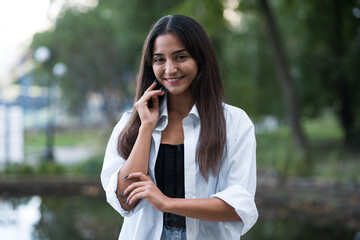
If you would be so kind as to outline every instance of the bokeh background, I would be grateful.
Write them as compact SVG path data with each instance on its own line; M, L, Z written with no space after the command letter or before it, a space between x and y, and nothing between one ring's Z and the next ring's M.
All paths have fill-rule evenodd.
M228 103L244 109L255 123L257 139L258 186L256 200L260 212L259 222L241 239L360 239L360 0L320 0L185 0L181 1L149 0L39 0L35 1L14 0L0 2L0 238L5 240L20 239L42 240L69 239L117 239L123 219L106 202L99 178L106 145L112 129L124 110L132 107L137 74L143 42L152 24L162 16L175 13L193 17L205 28L216 50Z

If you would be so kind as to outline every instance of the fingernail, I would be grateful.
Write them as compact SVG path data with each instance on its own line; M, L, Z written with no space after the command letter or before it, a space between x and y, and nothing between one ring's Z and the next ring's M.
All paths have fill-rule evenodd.
M129 205L130 203L131 202L127 202L126 205Z
M119 194L119 196L123 196L124 194L124 192L123 192Z
M152 84L158 81L157 80L157 79L155 79Z
M165 93L167 92L167 89L163 87L161 87L160 90Z
M127 202L127 200L126 198L123 202L123 203Z
M125 179L129 177L129 175L128 175L124 177L122 178Z

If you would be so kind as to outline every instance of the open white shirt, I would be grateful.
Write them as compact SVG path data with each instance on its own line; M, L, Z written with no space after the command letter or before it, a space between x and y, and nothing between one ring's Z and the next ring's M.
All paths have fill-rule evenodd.
M185 198L203 198L216 197L221 199L234 208L242 221L232 222L214 222L195 219L186 217L187 240L217 240L222 239L233 240L239 240L241 235L245 234L257 221L258 214L254 199L256 187L256 143L253 123L243 110L223 103L227 134L226 139L227 153L224 157L219 173L215 178L210 170L207 183L201 174L195 159L197 148L199 144L200 122L199 115L195 104L187 117L183 119L184 143L184 158ZM125 161L117 152L117 141L119 134L126 124L132 112L126 112L114 128L107 147L101 175L102 184L106 192L106 197L111 206L123 216L124 220L119 239L132 240L160 239L163 225L163 213L155 209L146 199L142 199L131 211L127 211L122 208L116 195L118 174ZM152 136L149 160L149 175L156 184L155 175L155 164L161 139L161 133L167 127L168 117L166 97L160 107L159 119Z

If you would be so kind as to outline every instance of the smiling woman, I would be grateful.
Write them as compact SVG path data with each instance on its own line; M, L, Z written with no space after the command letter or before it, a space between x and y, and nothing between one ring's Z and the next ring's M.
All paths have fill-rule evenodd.
M244 111L224 103L224 93L217 62L211 42L204 30L195 20L182 15L171 15L162 18L156 22L145 41L138 79L137 92L133 110L124 114L112 133L106 152L101 177L108 201L119 213L125 217L119 239L162 239L233 239L237 240L255 224L258 214L254 199L256 184L255 139L254 126ZM147 104L151 98L152 108ZM160 89L155 87L162 85Z

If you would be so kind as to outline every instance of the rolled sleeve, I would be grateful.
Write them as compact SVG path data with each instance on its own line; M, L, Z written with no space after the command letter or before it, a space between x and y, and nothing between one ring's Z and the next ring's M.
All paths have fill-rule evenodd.
M121 131L125 126L131 114L130 112L126 112L119 121L114 128L108 143L105 154L101 175L100 176L103 188L104 188L106 195L107 202L117 211L124 217L129 217L135 213L144 205L144 201L141 200L131 211L127 211L122 208L116 193L118 181L118 174L122 167L126 161L125 159L121 157L117 151L117 147L118 137Z
M234 232L237 232L243 235L256 223L258 217L258 213L255 202L256 180L256 144L254 128L253 124L246 114L242 110L232 117L237 121L233 121L230 130L234 130L228 141L228 151L220 171L217 193L211 196L221 199L234 208L236 212L242 220L241 222L224 222L225 227Z
M254 225L257 220L258 216L257 208L256 207L253 196L250 195L247 190L243 188L239 185L234 185L218 193L211 196L212 197L216 197L221 199L234 208L236 212L242 220L241 222L236 221L232 222L223 222L225 228L226 228L233 232L238 232L243 235Z

